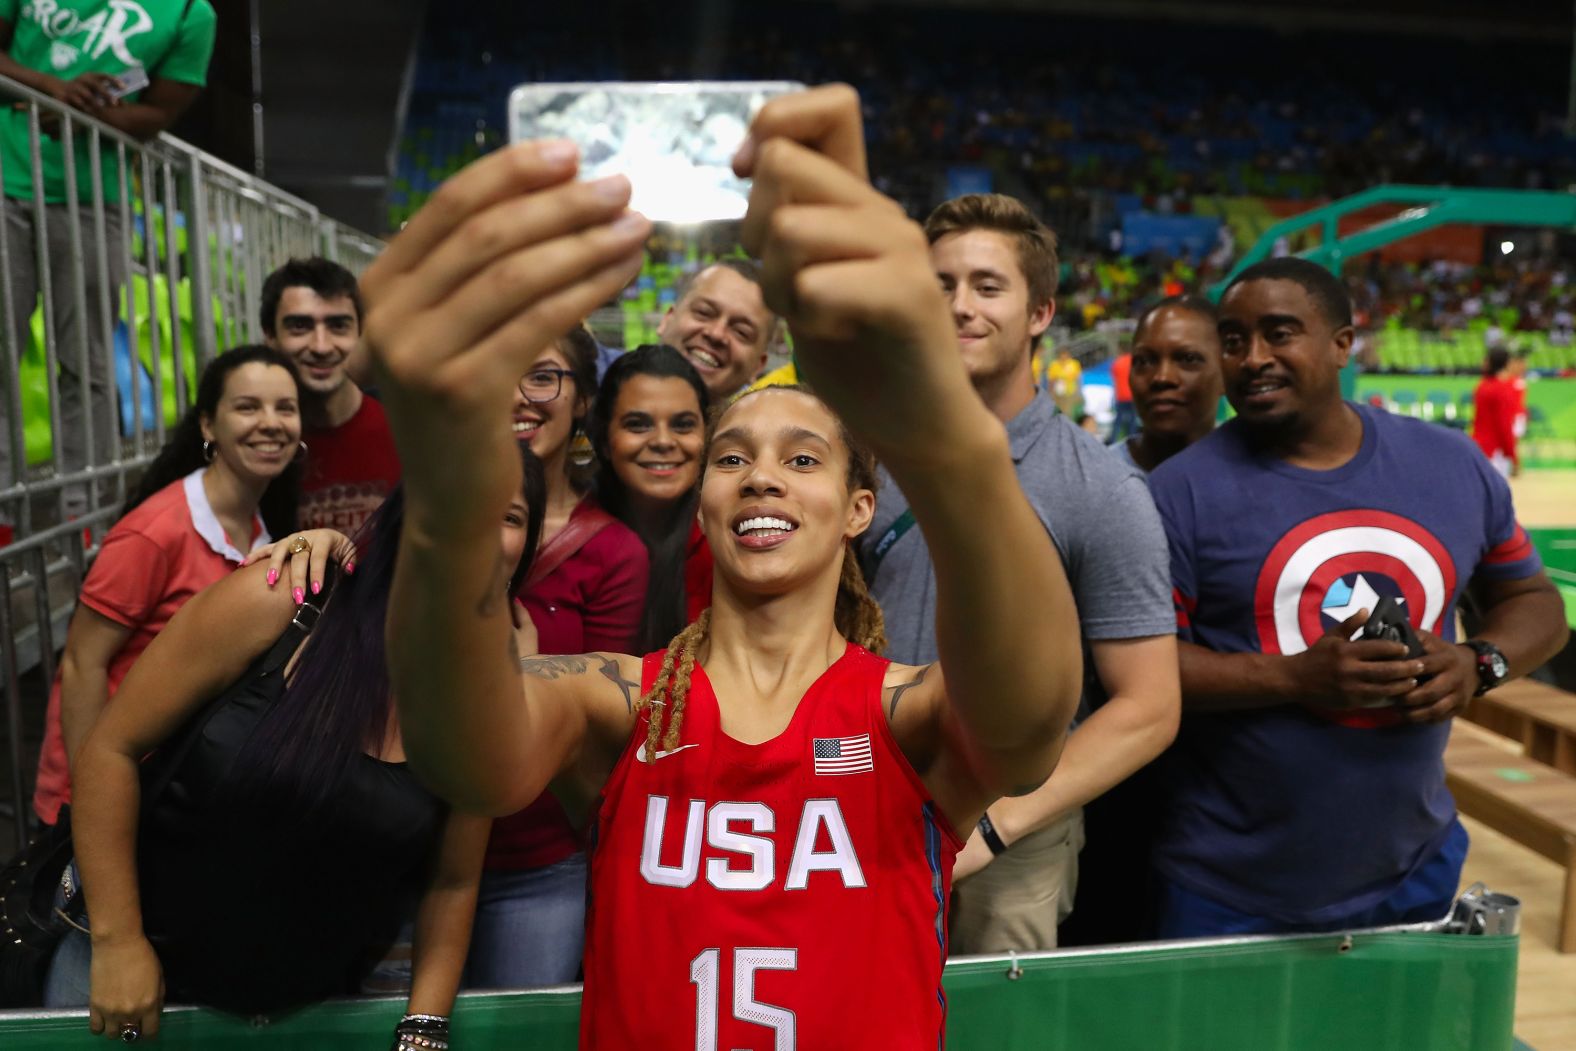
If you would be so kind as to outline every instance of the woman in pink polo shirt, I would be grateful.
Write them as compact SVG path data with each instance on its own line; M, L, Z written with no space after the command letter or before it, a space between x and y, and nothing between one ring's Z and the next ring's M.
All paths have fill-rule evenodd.
M142 482L107 535L83 585L50 698L33 806L40 819L53 825L62 804L70 801L70 763L97 717L139 655L187 599L236 568L249 551L294 528L298 493L301 426L296 369L288 356L263 346L244 346L220 354L203 372L195 402L144 475Z

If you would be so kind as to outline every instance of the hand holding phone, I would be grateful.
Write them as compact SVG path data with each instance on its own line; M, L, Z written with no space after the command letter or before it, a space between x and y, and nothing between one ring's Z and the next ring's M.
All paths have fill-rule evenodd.
M1393 597L1385 596L1378 601L1363 628L1362 638L1401 643L1407 647L1407 658L1415 659L1420 657L1426 652L1400 604Z
M146 68L135 65L112 79L108 92L112 99L120 101L130 94L144 90L149 86L150 81Z

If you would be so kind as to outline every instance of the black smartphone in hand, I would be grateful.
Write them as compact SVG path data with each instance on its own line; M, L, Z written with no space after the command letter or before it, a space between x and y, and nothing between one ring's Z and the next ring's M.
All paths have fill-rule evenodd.
M1404 610L1394 598L1385 595L1378 601L1363 628L1363 638L1402 643L1407 646L1407 658L1420 658L1425 651Z

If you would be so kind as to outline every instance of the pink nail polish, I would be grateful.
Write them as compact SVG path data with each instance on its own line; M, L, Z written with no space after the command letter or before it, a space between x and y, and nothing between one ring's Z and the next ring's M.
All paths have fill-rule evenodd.
M299 587L297 587L292 590L293 601L298 605L304 603L304 591Z
M320 581L313 581L311 584L311 590L313 595L316 595L320 593L322 585Z
M279 577L279 574L277 570L270 569L266 576L267 584L271 589L277 582Z
M348 575L353 575L355 571L355 564L352 560L351 562L346 562L344 566L344 572Z

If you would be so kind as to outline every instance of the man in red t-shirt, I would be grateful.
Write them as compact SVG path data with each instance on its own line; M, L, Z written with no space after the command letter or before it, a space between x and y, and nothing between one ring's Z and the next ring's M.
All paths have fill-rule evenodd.
M343 267L321 257L292 259L267 277L261 295L261 321L266 344L292 356L299 370L307 465L302 487L299 517L300 528L330 528L352 536L400 479L399 463L383 407L347 376L347 363L360 338L361 304L355 276Z

